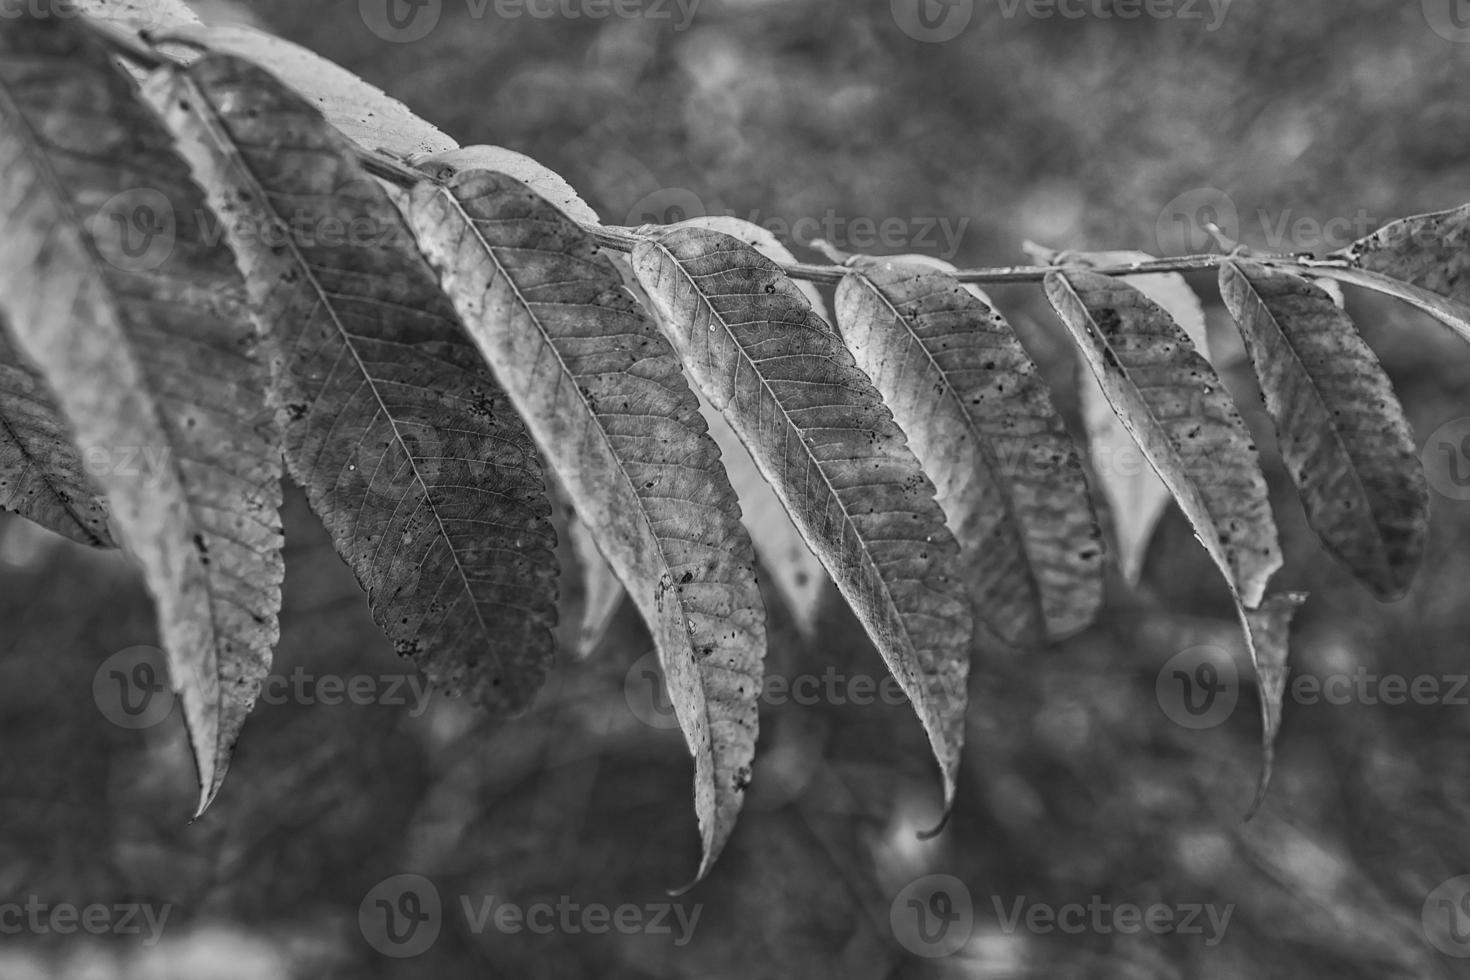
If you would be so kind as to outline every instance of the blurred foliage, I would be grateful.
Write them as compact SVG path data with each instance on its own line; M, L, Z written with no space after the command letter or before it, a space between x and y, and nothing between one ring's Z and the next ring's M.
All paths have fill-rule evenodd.
M977 663L962 798L943 836L922 844L914 834L934 823L938 786L919 727L902 707L768 706L747 813L711 879L677 901L704 906L692 943L678 948L664 935L517 935L469 929L454 897L491 895L510 901L661 902L697 865L688 760L677 733L645 728L626 706L623 677L649 644L626 607L609 639L587 663L566 656L535 711L499 725L442 698L428 708L263 704L250 720L224 791L205 817L187 824L192 775L179 719L139 733L109 725L92 700L92 674L111 653L154 640L147 598L123 558L65 544L9 519L0 523L0 894L64 902L173 902L162 945L47 936L0 939L0 976L125 978L804 977L1432 978L1470 974L1424 941L1419 909L1435 884L1470 870L1470 719L1464 706L1288 705L1275 786L1261 815L1242 824L1254 779L1258 724L1249 693L1224 726L1191 732L1168 721L1154 700L1155 673L1173 653L1200 642L1237 646L1225 589L1176 513L1156 538L1142 589L1117 588L1103 623L1043 656ZM791 222L800 217L969 219L955 262L965 265L1020 263L1024 238L1059 247L1156 249L1155 226L1168 201L1196 187L1219 187L1236 204L1246 245L1283 219L1380 221L1469 201L1470 105L1462 96L1470 49L1433 34L1416 5L1377 0L1237 1L1215 33L1195 21L1029 19L982 0L966 33L948 44L917 44L895 28L886 0L704 0L687 32L663 20L471 19L472 4L444 0L444 22L422 42L390 45L367 31L352 0L252 0L262 22L383 86L465 143L492 142L530 154L566 176L610 223L660 188L687 188L712 212ZM1438 496L1429 560L1409 598L1381 607L1320 552L1285 481L1248 367L1236 362L1225 374L1266 452L1289 564L1276 584L1314 592L1295 633L1297 670L1452 675L1467 671L1470 505ZM276 673L399 675L406 669L376 633L353 581L295 495L288 514L287 606ZM1470 351L1412 313L1354 298L1354 316L1392 374L1420 437L1470 410ZM1223 943L1185 935L1004 933L992 902L1085 903L1095 894L1113 902L1234 904ZM933 871L958 875L976 899L975 937L956 957L926 961L906 953L889 928L889 903L910 880ZM381 879L408 872L429 876L446 900L445 930L426 954L399 961L376 954L358 929L358 902ZM770 672L882 674L879 659L832 596L812 648L776 616ZM995 290L1063 396L1077 367L1034 289ZM1208 277L1197 281L1224 347L1229 330Z

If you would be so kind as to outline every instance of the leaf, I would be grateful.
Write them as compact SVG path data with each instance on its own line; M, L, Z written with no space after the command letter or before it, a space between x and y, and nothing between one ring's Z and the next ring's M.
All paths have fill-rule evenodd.
M814 640L822 599L831 580L822 564L812 552L778 496L730 424L696 387L701 409L711 436L720 447L723 462L740 503L742 519L755 544L757 555L792 614L794 622L806 640ZM795 257L770 230L735 217L716 215L685 220L670 227L693 227L722 232L742 240L775 263L795 263ZM796 284L821 319L831 321L826 305L814 284L803 282Z
M1298 490L1309 522L1324 543L1380 599L1400 598L1410 585L1423 556L1430 514L1427 487L1408 422L1381 365L1346 316L1328 294L1302 277L1243 260L1223 262L1220 272L1221 293L1239 326L1276 429L1287 470Z
M458 173L477 170L499 172L520 181L573 220L584 225L598 225L600 221L596 213L561 176L533 159L518 152L494 146L476 145L413 158L414 165L440 182L447 183Z
M554 468L546 468L547 481L556 512L554 518L558 539L559 554L565 554L569 560L562 563L563 569L576 568L580 570L580 591L575 587L569 591L576 597L574 622L568 622L566 615L568 590L563 590L559 630L565 647L573 650L578 658L586 659L600 646L626 594L621 582L598 548L592 531L577 514L569 493L556 477Z
M6 326L0 322L0 509L12 511L69 539L92 546L112 546L104 492L88 472L81 454L74 446L73 435L44 379L22 358L9 339Z
M131 33L141 33L172 29L203 24L199 18L183 0L72 0L75 8L94 20L113 24Z
M1119 418L1096 379L1086 375L1079 380L1081 408L1094 472L1109 506L1118 553L1118 566L1126 581L1135 586L1140 581L1153 535L1172 498L1167 486L1139 455L1139 448ZM1182 275L1172 273L1127 276L1122 279L1162 308L1181 327L1204 359L1211 360L1203 305ZM1154 261L1154 257L1140 250L1065 254L1067 258L1095 267Z
M654 637L675 713L695 761L695 801L704 851L697 879L705 876L728 839L751 775L766 638L749 537L740 525L737 504L673 353L623 286L615 267L577 224L512 177L482 171L457 174L447 188L424 182L412 192L411 220L421 243L479 345L529 425L608 561L624 583Z
M179 689L201 781L201 811L218 790L234 743L266 673L275 641L282 579L278 434L265 407L265 372L255 357L256 337L243 311L239 278L228 251L209 244L205 200L156 117L135 99L136 89L83 22L72 18L0 19L0 188L0 302L18 348L48 381L84 455L94 451L113 462L99 473L119 535L139 564L159 609L159 627L174 686Z
M1166 311L1128 283L1080 269L1048 273L1045 284L1047 295L1084 355L1115 411L1183 510L1207 550L1248 609L1260 604L1268 579L1282 563L1265 483L1251 437L1216 373Z
M457 148L456 141L411 111L406 105L345 69L310 50L267 33L242 25L201 26L175 29L168 34L221 53L230 54L261 66L305 98L339 131L362 147L405 159L415 154L440 152Z
M1443 297L1418 286L1377 273L1358 269L1321 266L1313 268L1314 273L1324 278L1365 288L1406 302L1443 323L1464 340L1470 343L1470 308L1459 300Z
M1334 255L1348 260L1359 268L1417 286L1436 294L1470 305L1470 242L1470 203L1451 210L1410 216L1390 223Z
M1009 644L1027 646L1074 633L1090 623L1102 602L1102 552L1099 532L1076 450L1034 364L1003 317L944 272L874 259L857 259L837 290L838 324L861 369L872 378L938 490L938 500L960 545L978 616Z
M1081 268L1048 273L1044 281L1048 298L1069 330L1113 407L1179 505L1205 549L1224 575L1237 607L1253 665L1262 681L1263 755L1257 806L1269 780L1274 739L1279 721L1279 691L1271 707L1273 672L1286 662L1286 646L1272 647L1281 606L1292 601L1275 597L1263 603L1266 585L1282 561L1266 485L1250 435L1213 369L1167 312L1131 285Z
M1258 609L1238 609L1257 678L1262 717L1262 764L1255 796L1246 815L1247 820L1256 813L1264 801L1274 766L1274 746L1281 727L1283 703L1288 675L1289 632L1294 615L1308 597L1306 593L1286 592L1267 596Z
M943 773L946 810L952 801L964 726L969 645L974 627L960 575L958 548L933 497L935 492L879 394L829 327L816 317L801 291L767 258L735 238L715 232L682 227L636 245L633 266L668 335L703 392L732 425L862 623L920 717Z
M412 657L435 685L454 694L465 690L493 712L526 708L544 681L553 658L557 561L536 448L462 328L400 216L378 184L364 174L347 139L327 124L312 106L262 70L231 55L210 55L184 69L161 72L151 89L227 224L271 352L289 469L366 591L376 621L403 656Z

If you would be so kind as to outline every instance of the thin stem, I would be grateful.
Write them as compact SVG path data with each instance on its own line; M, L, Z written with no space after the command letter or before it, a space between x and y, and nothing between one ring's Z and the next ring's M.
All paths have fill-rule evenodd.
M182 67L186 64L181 58L151 46L151 39L132 36L107 23L93 22L100 36L118 56L150 70L168 66ZM1207 270L1216 268L1232 256L1228 254L1193 254L1111 266L1089 267L1091 272L1112 276ZM1048 273L1068 267L1063 263L959 270L950 274L960 282L994 284L1040 282ZM440 181L389 156L354 144L359 160L367 172L387 182L406 189L424 181ZM793 263L779 265L787 277L822 284L838 284L849 271L842 265ZM621 252L630 252L647 237L626 229L597 225L582 225L584 231L601 246ZM1315 268L1347 268L1351 264L1342 258L1315 258L1309 255L1252 255L1255 261L1278 267L1303 271Z

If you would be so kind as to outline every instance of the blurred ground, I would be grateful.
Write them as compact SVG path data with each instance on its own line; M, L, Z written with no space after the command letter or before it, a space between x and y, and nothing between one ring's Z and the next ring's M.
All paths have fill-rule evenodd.
M1157 671L1175 653L1199 643L1234 644L1227 595L1177 513L1159 531L1143 589L1116 593L1102 624L1046 656L977 665L962 799L944 835L923 845L913 835L933 820L938 784L916 722L899 706L771 705L747 812L713 877L678 900L666 896L696 865L689 764L676 733L648 728L628 709L624 676L648 647L629 611L590 663L564 663L532 716L496 727L459 704L263 704L249 723L226 787L206 817L187 825L192 777L177 717L139 732L108 723L93 697L94 674L109 656L154 639L146 597L125 564L0 520L0 899L52 904L170 903L163 941L0 934L0 978L814 977L1423 978L1470 976L1470 917L1465 890L1431 891L1470 870L1470 706L1447 695L1432 705L1288 704L1275 787L1260 816L1242 824L1254 780L1257 707L1249 690L1224 725L1193 732L1170 721L1154 696ZM841 248L863 248L864 220L900 219L902 230L871 252L947 252L938 219L963 230L946 256L963 265L1024 263L1023 239L1066 248L1198 248L1196 221L1208 212L1249 245L1284 251L1333 249L1391 217L1470 201L1470 107L1463 86L1470 60L1450 4L1356 0L1236 1L1212 31L1208 4L1177 2L1166 19L1103 17L1128 5L1100 0L1083 19L1033 17L1037 4L978 1L965 29L943 44L914 41L912 5L862 0L704 0L686 26L671 2L667 17L504 17L470 0L443 0L435 29L409 44L382 39L384 0L254 0L261 21L383 86L465 143L497 143L532 155L564 175L610 223L665 219L675 205L824 230ZM1451 681L1469 670L1470 504L1437 493L1429 562L1409 598L1381 607L1320 553L1280 472L1246 367L1227 374L1268 455L1289 564L1275 584L1314 592L1296 630L1295 665L1307 674L1391 673ZM277 672L402 677L405 668L377 636L349 576L296 499L288 519L287 610ZM1470 351L1409 312L1353 298L1351 310L1393 376L1421 440L1470 409ZM699 907L691 932L508 931L466 914L492 895L497 902ZM1126 929L1111 918L1076 931L1006 922L1015 902L1057 910L1069 903L1231 909L1223 933ZM879 660L833 601L812 647L777 619L771 672L881 677ZM427 877L443 902L438 938L410 959L372 924L374 888L401 873ZM994 291L1061 390L1075 368L1035 289ZM955 875L974 909L969 923L954 909L921 890L929 873ZM1197 283L1223 336L1227 327L1208 276Z

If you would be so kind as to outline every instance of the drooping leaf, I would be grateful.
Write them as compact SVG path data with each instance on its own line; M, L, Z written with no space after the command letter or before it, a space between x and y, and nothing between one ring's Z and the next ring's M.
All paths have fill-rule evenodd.
M1262 763L1255 796L1247 813L1247 819L1257 811L1264 801L1273 771L1275 742L1281 727L1284 696L1288 677L1289 635L1291 624L1297 611L1308 597L1305 592L1285 592L1268 595L1257 609L1238 609L1257 679L1262 718Z
M1253 664L1262 683L1263 757L1258 802L1269 779L1274 738L1279 718L1279 690L1272 706L1272 671L1285 664L1286 648L1263 647L1257 637L1266 628L1266 640L1274 639L1272 611L1288 601L1274 598L1264 606L1266 585L1282 561L1264 477L1250 435L1217 375L1168 313L1130 284L1082 268L1048 273L1044 284L1049 299L1073 337L1115 411L1171 493L1225 579L1234 597Z
M1428 491L1410 428L1386 374L1349 319L1328 294L1300 276L1244 260L1223 262L1220 273L1221 294L1242 332L1268 411L1275 423L1283 459L1300 496L1309 522L1326 545L1382 600L1400 597L1413 579L1423 555L1429 520Z
M45 381L12 345L4 323L0 321L0 509L9 510L74 541L93 546L111 546L104 490L94 481L74 443L73 435Z
M977 614L1007 643L1026 647L1076 632L1090 623L1102 601L1102 553L1099 531L1075 448L1036 368L1004 317L943 272L875 259L855 259L837 291L838 325L860 368L874 381L938 490L938 499L961 548Z
M579 226L520 182L501 174L473 171L457 175L447 187L424 182L413 191L411 214L414 229L476 341L523 414L598 545L626 587L653 635L674 710L695 761L695 802L705 851L698 876L703 878L729 837L751 775L765 644L764 610L755 581L751 543L740 523L736 501L672 351L625 289L615 268Z
M712 438L720 447L723 462L739 500L743 521L755 544L757 556L787 606L799 630L809 640L814 638L821 602L830 580L824 567L810 549L773 488L724 416L695 388ZM774 262L790 264L796 260L790 251L770 230L733 216L713 215L685 220L670 227L693 227L726 233L748 244ZM814 284L800 281L797 285L821 319L831 322L825 301Z
M213 55L157 76L151 93L184 146L229 231L272 356L288 466L366 591L376 620L402 655L412 657L435 685L452 693L466 691L494 712L524 709L543 682L552 660L556 564L550 513L534 445L459 322L400 215L378 184L363 173L346 138L326 123L312 106L261 69L230 55Z
M232 747L269 666L280 603L279 436L265 403L266 373L255 357L256 337L243 308L241 285L229 251L208 242L205 199L157 118L138 100L136 88L82 21L57 17L0 18L0 303L17 347L45 376L85 455L99 453L111 463L95 470L120 537L139 563L158 606L160 632L175 688L179 689L201 781L200 809L218 792Z
M1118 555L1118 566L1125 579L1134 586L1140 581L1152 537L1173 496L1143 456L1095 378L1086 370L1079 379L1080 401L1093 472L1106 498ZM1202 303L1181 274L1165 273L1121 277L1128 283L1163 309L1184 331L1202 357L1212 362ZM1139 250L1064 254L1067 258L1095 268L1153 261L1155 257Z
M558 632L564 648L572 650L579 659L587 658L599 647L626 595L621 582L599 549L592 531L577 514L570 494L556 477L554 467L544 467L555 511L553 518L558 538L558 554L562 555L563 581ZM566 572L571 569L579 569L578 582L568 583ZM569 594L575 598L571 610L575 615L567 617Z
M361 147L400 158L455 149L458 144L446 134L411 111L406 105L349 71L310 50L254 28L241 25L183 27L169 32L170 37L183 39L220 53L231 54L264 68L310 102L333 126Z
M637 244L632 263L666 333L704 393L732 425L869 634L922 721L943 773L946 806L953 798L955 776L962 740L972 618L959 566L959 549L934 498L935 492L878 392L831 329L816 317L801 291L767 258L734 237L699 229L682 227Z

